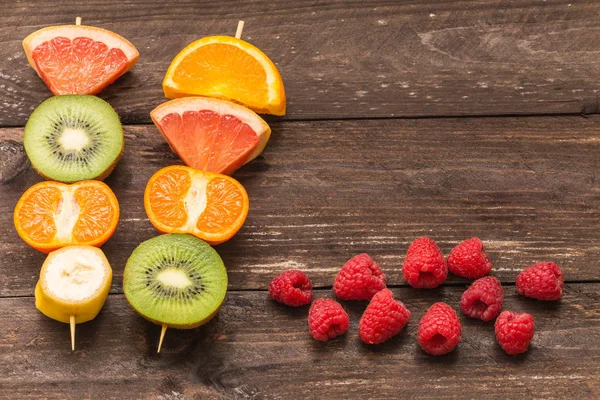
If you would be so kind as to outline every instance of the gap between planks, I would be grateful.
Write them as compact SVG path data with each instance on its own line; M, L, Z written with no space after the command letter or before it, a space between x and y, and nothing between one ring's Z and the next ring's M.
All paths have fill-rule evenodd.
M399 116L376 116L333 118L281 118L274 116L262 114L261 116L268 124L276 123L280 124L290 122L315 122L356 121L396 120L425 120L430 119L434 120L439 119L487 119L492 118L496 119L505 118L541 118L572 117L580 117L585 119L599 115L600 112L595 113L561 113L539 114L491 114L455 115ZM124 124L122 126L154 126L153 122L143 122ZM0 125L0 129L24 129L24 125Z
M600 280L574 280L564 282L565 285L587 285L600 284ZM257 292L268 293L268 289L248 288L250 289L236 289L228 290L227 293L238 293ZM472 283L471 281L462 283L460 282L454 282L443 285L436 289L446 287L456 288L459 287L466 287ZM0 299L21 299L19 298L28 299L35 297L32 295L24 295L4 296L0 295ZM333 287L331 286L321 286L319 287L313 287L313 291L321 292L332 291ZM387 288L392 289L399 289L410 288L409 284L401 284L399 285L388 285ZM516 283L512 282L501 282L502 287L514 287ZM107 296L123 296L124 292L109 292Z

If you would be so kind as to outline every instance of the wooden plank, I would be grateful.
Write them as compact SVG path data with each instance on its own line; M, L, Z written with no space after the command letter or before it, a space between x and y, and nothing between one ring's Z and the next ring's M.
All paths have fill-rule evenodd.
M424 234L436 240L446 255L458 241L477 235L485 241L494 263L494 274L505 282L513 282L519 270L537 261L552 260L563 266L568 281L600 281L598 233L600 226L600 194L595 176L600 169L598 118L546 117L542 118L483 118L293 122L273 124L273 136L262 156L234 174L250 194L251 210L245 226L234 239L217 247L229 270L230 289L265 289L274 275L290 267L306 270L317 287L329 287L342 264L356 253L367 252L383 265L390 285L404 284L400 269L409 242ZM126 126L126 150L123 158L107 182L114 190L121 204L121 219L116 235L103 247L115 270L113 292L120 292L123 265L134 248L142 241L158 234L147 220L143 205L143 190L148 179L159 168L178 162L154 126ZM11 176L14 168L26 170L11 181L0 185L0 220L5 227L0 233L0 296L31 295L44 256L24 244L12 229L12 211L20 195L40 178L29 166L23 167L23 154L16 151L2 151L0 157L8 167L0 176ZM21 129L1 129L0 140L20 141ZM451 276L448 282L465 283L461 279Z
M111 295L97 320L78 326L77 352L70 353L68 326L48 319L35 310L32 298L0 299L0 322L4 328L0 340L0 399L74 399L91 398L114 399L286 399L329 398L337 399L442 398L512 399L527 398L562 399L566 398L595 399L600 388L600 348L596 337L600 326L600 284L568 284L561 302L544 303L517 296L513 286L506 287L505 308L533 313L536 323L536 332L530 351L523 356L513 357L505 355L495 342L493 326L461 317L463 325L463 340L454 353L436 358L422 353L416 341L416 330L422 314L432 303L443 299L456 309L462 289L448 287L438 290L394 289L396 296L405 302L413 314L405 331L387 343L375 347L363 345L357 335L357 325L365 303L345 302L351 318L351 328L345 336L327 343L316 342L308 334L306 324L307 308L291 309L272 302L265 292L231 292L217 318L204 327L189 331L168 331L160 356L155 353L160 328L145 321L131 310L122 295ZM318 296L330 296L328 291L319 291Z
M77 1L52 0L41 3L29 0L3 8L0 22L0 126L23 126L33 108L50 94L27 63L21 47L22 38L43 26L72 23L79 14L85 23L114 30L132 41L142 54L135 69L102 93L102 97L114 105L126 124L149 123L149 111L163 101L160 83L171 60L185 45L205 35L234 34L238 19L246 20L244 38L263 49L280 68L287 90L289 119L471 115L579 113L598 113L598 90L597 77L600 73L596 45L600 40L599 1L547 0L543 4L536 0L508 2L497 0L452 1L424 0L416 2L380 1L321 1L317 2L277 1L175 1L147 0L143 2Z

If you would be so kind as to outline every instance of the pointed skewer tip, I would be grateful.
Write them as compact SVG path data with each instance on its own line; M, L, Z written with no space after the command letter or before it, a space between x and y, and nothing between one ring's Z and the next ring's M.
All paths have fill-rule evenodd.
M244 21L242 20L241 19L238 23L236 32L235 37L240 40L243 32L244 25Z
M163 341L166 333L167 327L166 323L162 325L161 333L159 341L157 353L160 353Z
M70 315L70 324L71 342L71 346L73 352L75 349L75 324L76 326L75 319L75 315Z

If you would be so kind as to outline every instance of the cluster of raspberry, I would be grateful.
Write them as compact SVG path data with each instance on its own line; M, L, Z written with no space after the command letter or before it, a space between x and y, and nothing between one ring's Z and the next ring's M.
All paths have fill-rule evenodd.
M485 251L482 241L476 237L463 241L454 247L446 260L435 242L427 237L417 239L409 246L402 270L404 278L413 288L436 288L446 280L448 272L470 279L476 279L461 296L460 307L467 316L488 322L495 319L495 336L502 349L508 354L519 354L527 351L534 334L535 325L533 315L506 310L501 312L504 300L504 289L496 277L486 275L492 270L492 263ZM386 286L386 278L380 267L371 257L363 253L352 258L345 264L335 278L333 289L338 299L370 301L359 322L359 335L362 341L368 344L380 344L399 333L408 322L412 312L400 301L395 299L393 293ZM288 270L275 277L269 285L269 293L274 300L292 307L298 307L312 303L308 315L309 332L316 340L325 341L345 333L349 327L349 315L336 300L324 298L313 300L312 284L304 272L297 270ZM417 336L421 348L430 355L441 355L451 352L461 340L462 326L454 309L444 302L437 302L430 307L420 320ZM516 278L516 289L522 295L542 300L557 300L562 296L564 284L563 270L553 262L539 262L523 270Z

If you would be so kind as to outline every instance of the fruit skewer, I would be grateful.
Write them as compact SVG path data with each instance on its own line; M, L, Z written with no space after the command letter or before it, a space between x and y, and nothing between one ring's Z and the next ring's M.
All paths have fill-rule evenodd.
M236 39L241 39L241 38L243 31L244 25L244 21L242 20L241 19L238 23L235 36Z
M75 316L74 314L70 314L69 319L71 339L71 350L74 351L75 349L75 324L76 326Z
M157 353L160 353L163 341L168 327L166 324L162 324L161 332L158 346Z

